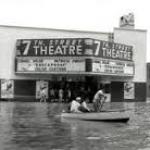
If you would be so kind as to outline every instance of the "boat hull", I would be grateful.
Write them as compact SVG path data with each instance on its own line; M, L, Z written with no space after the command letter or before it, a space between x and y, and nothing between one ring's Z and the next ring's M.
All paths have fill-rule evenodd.
M129 115L127 113L123 112L101 112L97 113L91 112L93 113L62 113L61 116L62 117L66 119L75 119L87 121L96 121L111 122L128 122L129 120Z

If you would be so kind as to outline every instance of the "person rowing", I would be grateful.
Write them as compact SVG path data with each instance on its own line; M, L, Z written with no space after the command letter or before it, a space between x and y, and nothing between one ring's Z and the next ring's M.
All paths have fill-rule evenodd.
M105 95L103 91L103 89L99 89L101 90L98 90L94 96L93 100L93 104L94 112L100 112L107 97Z

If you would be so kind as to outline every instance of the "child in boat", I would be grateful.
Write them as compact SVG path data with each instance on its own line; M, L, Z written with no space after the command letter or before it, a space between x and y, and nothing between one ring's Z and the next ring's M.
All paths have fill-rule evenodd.
M93 107L95 112L97 112L101 111L101 109L107 97L105 95L103 91L103 89L99 89L101 90L98 90L94 96L93 101Z

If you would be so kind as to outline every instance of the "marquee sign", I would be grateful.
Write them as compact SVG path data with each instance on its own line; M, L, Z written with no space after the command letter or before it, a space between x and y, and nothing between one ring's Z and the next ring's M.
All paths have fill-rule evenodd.
M16 49L16 57L54 57L58 56L67 57L97 57L109 59L121 60L128 61L132 61L133 55L133 53L132 46L116 43L114 43L106 41L92 39L86 38L69 38L67 39L21 39L17 40Z
M17 62L16 71L18 73L70 73L85 72L85 61L84 59L74 58L53 58L55 57L49 58L36 58L30 57L32 58L17 58L16 61Z
M103 60L93 60L92 65L92 72L95 73L101 73L113 75L118 75L129 76L133 76L134 74L134 63L132 62L119 61L113 60L107 60L101 59Z

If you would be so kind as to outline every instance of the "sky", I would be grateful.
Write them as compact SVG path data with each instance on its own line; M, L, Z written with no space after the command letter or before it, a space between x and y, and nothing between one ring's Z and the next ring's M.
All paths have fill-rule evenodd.
M33 27L52 28L56 29L83 30L90 31L109 32L113 32L113 27L119 27L119 19L122 15L126 15L129 13L134 13L135 17L135 29L142 29L147 30L147 62L150 62L150 32L149 34L150 28L150 4L149 0L0 0L0 25L22 26Z

